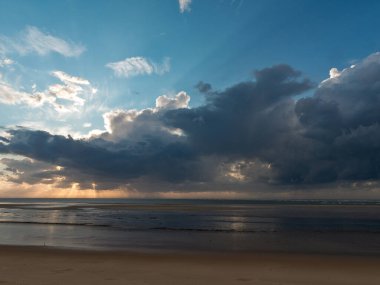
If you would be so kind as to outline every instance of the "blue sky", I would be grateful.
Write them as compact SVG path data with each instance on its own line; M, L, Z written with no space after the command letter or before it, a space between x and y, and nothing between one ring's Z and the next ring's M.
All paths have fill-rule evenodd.
M3 97L0 106L0 126L8 128L22 126L48 131L53 134L71 135L76 138L86 137L91 131L100 132L105 130L103 114L117 110L153 108L157 97L164 95L172 97L182 91L191 97L190 108L205 105L205 96L194 87L200 81L212 84L213 90L220 91L239 82L253 80L253 71L280 64L287 64L300 71L317 86L320 82L329 77L329 71L333 66L341 70L380 50L380 40L375 30L380 24L380 1L344 1L276 0L254 1L245 0L183 1L172 0L54 1L13 1L0 1L0 75ZM312 87L295 98L311 96L314 91ZM41 96L32 101L29 97Z
M86 1L1 1L1 11L8 11L0 18L0 34L10 37L15 37L28 26L36 27L42 32L86 47L79 57L68 58L56 53L50 53L45 56L9 54L9 56L27 69L35 69L42 73L57 69L89 80L99 88L99 96L112 95L106 100L110 108L117 107L126 108L151 106L157 96L184 90L190 93L194 105L200 104L202 98L193 87L200 80L210 83L217 88L223 88L239 80L250 78L252 70L279 63L287 63L301 70L317 82L327 77L330 67L344 68L354 61L378 50L380 42L370 31L380 24L377 14L380 4L376 1L366 1L366 5L358 5L356 1L229 1L192 1L189 12L180 13L177 1L173 0L156 1L148 0L131 1L94 1L90 4ZM109 69L105 68L105 64L140 55L159 63L166 57L170 59L170 71L163 75L137 76L130 78L116 78ZM33 75L23 74L23 81L34 81Z

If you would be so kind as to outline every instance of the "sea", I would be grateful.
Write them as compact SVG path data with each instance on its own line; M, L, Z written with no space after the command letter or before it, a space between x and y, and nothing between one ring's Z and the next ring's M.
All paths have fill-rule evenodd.
M0 245L20 245L57 247L96 250L165 251L270 252L288 252L375 255L380 255L380 201L368 200L240 200L140 199L0 199Z

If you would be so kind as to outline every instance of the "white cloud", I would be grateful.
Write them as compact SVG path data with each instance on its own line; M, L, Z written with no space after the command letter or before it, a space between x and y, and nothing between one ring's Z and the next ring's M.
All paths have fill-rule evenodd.
M170 70L170 58L164 58L162 64L158 64L150 60L143 57L130 57L122 61L109 63L105 67L111 68L114 72L116 76L121 77L126 77L126 78L139 75L146 75L157 74L162 75Z
M37 86L33 83L32 92L21 91L9 84L0 77L0 103L11 105L26 105L32 108L40 107L46 105L51 107L56 111L61 114L76 112L80 111L79 107L85 106L86 100L84 97L96 93L96 89L93 88L88 80L70 75L61 71L55 71L50 74L59 79L62 83L52 84L42 91L37 91Z
M8 66L13 64L14 62L12 59L8 58L2 58L4 59L0 59L0 67L3 67Z
M108 141L119 142L128 139L128 141L144 141L146 137L155 137L160 138L161 142L167 143L184 139L184 132L180 129L167 127L159 118L160 112L174 109L189 108L188 104L190 100L190 96L186 92L182 91L173 97L169 97L165 95L159 96L156 100L156 106L152 108L147 108L139 110L134 109L124 110L112 110L103 114L104 124L105 131L94 130L89 133L88 138L95 138L100 137Z
M92 88L86 88L86 86L90 86L90 82L86 79L70 75L62 71L53 71L52 74L65 84L55 84L48 87L49 93L60 99L68 100L73 102L75 106L83 106L86 100L79 96L85 93L96 93L96 89Z
M28 26L21 34L21 35L15 38L0 35L0 53L4 54L8 53L12 53L16 52L22 55L32 53L36 53L41 56L46 55L53 52L60 54L66 57L77 57L85 51L85 47L82 45L67 41L62 39L43 32L36 27Z
M331 78L335 78L340 76L341 74L341 72L336 68L331 68L329 73L330 77Z
M1 79L0 80L0 103L7 104L7 105L26 104L31 106L35 106L39 105L40 99L38 96L32 96L31 94L21 91L15 89L10 85L5 82Z
M179 0L179 4L180 12L183 13L186 11L190 11L190 5L192 1L193 0Z
M54 96L57 98L66 100L71 101L77 106L83 106L86 100L82 98L78 95L83 91L82 87L75 85L71 85L55 84L49 86L48 89L49 94Z
M353 65L352 65L348 68L346 68L341 71L340 71L336 68L335 67L330 69L329 74L329 78L326 79L322 81L319 85L320 86L324 85L322 84L327 84L337 82L341 76L347 73L347 71L354 69L357 66Z
M81 77L72 76L62 71L54 71L53 70L52 75L56 77L67 84L73 84L86 85L90 85L90 83L87 79L79 78Z
M159 96L156 100L156 108L159 109L168 109L166 110L173 109L187 108L189 107L190 97L186 92L182 91L173 97L169 97L165 95Z

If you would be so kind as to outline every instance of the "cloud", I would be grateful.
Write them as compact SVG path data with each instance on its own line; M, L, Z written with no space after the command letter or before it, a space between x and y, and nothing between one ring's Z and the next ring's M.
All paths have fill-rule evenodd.
M190 98L191 97L186 94L187 93L182 91L173 97L170 97L165 95L159 96L156 100L156 108L159 109L163 109L167 110L172 109L179 109L188 108L189 106Z
M336 68L331 68L329 72L329 78L322 81L321 84L323 84L327 82L337 80L335 79L341 76L341 75L350 69L354 68L355 66L356 65L352 65L348 68L346 68L341 71L340 71Z
M55 135L47 132L21 128L4 130L0 140L0 152L21 156L50 165L33 172L8 160L2 162L19 180L14 181L32 183L61 179L60 185L67 187L74 183L85 189L95 183L100 190L127 187L143 191L253 191L249 189L290 189L305 189L300 191L342 185L346 188L357 189L357 185L379 186L380 176L380 96L380 52L366 58L354 66L343 70L336 76L316 85L288 65L281 64L255 71L254 79L238 83L224 90L215 91L204 82L201 87L206 86L205 105L189 108L190 97L183 91L173 97L163 96L157 98L155 107L139 110L113 110L104 114L105 130L93 132L91 136L80 139ZM314 94L297 100L302 93L314 88ZM59 175L53 166L61 166Z
M28 26L19 36L13 38L2 35L0 35L0 53L4 54L17 52L22 55L33 53L43 56L52 53L57 53L62 55L66 57L77 57L85 51L85 46L71 42L51 35L43 32L36 27L32 26Z
M80 188L87 189L92 183L96 182L98 189L110 189L119 187L144 176L147 180L154 179L166 181L179 181L185 179L197 180L195 176L202 177L206 172L202 163L198 162L191 149L184 141L184 137L173 128L167 127L159 119L164 111L178 107L185 107L189 99L185 92L181 92L173 98L166 96L167 104L159 105L152 109L136 110L116 110L104 114L105 131L95 134L87 139L75 140L70 137L52 135L44 131L35 131L25 128L21 128L9 131L6 143L0 144L0 151L11 153L19 153L34 160L44 162L52 166L57 165L64 167L58 174L65 178L60 180L61 187L68 187L75 182ZM55 181L56 170L51 171L34 169L33 177L41 175L45 180L38 182ZM24 170L19 169L18 179L30 184L35 182ZM13 167L7 161L1 162ZM3 146L8 150L1 150Z
M179 8L181 13L184 13L186 11L190 11L190 5L192 1L193 0L179 0Z
M195 87L199 92L203 93L207 93L212 90L212 88L211 84L203 82L204 81L202 81L198 82L195 86Z
M112 69L117 77L124 77L126 78L141 75L147 75L156 74L161 75L170 71L170 58L165 58L162 63L163 64L158 64L150 60L143 57L130 57L122 61L110 63L106 64L106 67Z
M332 68L329 73L330 75L330 79L333 78L339 77L341 74L337 68Z
M141 110L115 110L108 112L103 115L106 132L100 136L105 140L119 143L123 142L129 144L133 142L136 143L144 142L146 144L154 143L165 144L182 140L179 136L183 135L175 128L170 128L163 123L160 119L163 113L169 110L187 108L190 100L190 97L183 91L172 97L164 95L160 96L156 99L156 104L155 108L149 108Z
M75 140L61 136L52 135L46 132L23 129L9 130L10 138L6 147L9 153L16 153L37 160L62 166L68 171L66 180L87 186L94 181L101 187L110 188L131 183L141 183L141 180L174 184L187 182L198 183L209 182L217 180L235 182L236 179L227 179L223 171L231 172L231 167L223 166L233 164L235 156L250 154L244 165L250 165L250 156L260 170L268 166L253 157L255 145L250 146L250 141L254 142L254 135L259 133L264 124L260 122L256 123L258 130L247 133L245 120L254 119L255 112L262 121L266 119L273 122L267 125L270 130L271 124L279 123L278 129L282 128L285 132L290 128L283 118L286 112L276 115L276 111L280 106L290 104L292 97L310 88L310 82L305 79L298 80L300 74L289 67L282 65L256 72L258 80L239 84L226 90L220 94L214 93L208 99L207 105L191 109L188 105L190 97L182 91L173 97L163 96L157 98L155 108L139 110L116 110L104 114L105 131L84 140ZM268 145L264 138L255 146L263 148ZM267 138L271 137L277 130L266 133ZM270 89L267 100L263 90ZM238 177L236 167L232 172Z
M85 104L85 100L80 96L87 92L87 93L92 94L96 93L97 91L96 89L91 87L90 82L86 79L78 77L72 76L68 74L61 71L55 71L51 74L57 78L65 84L55 84L48 87L48 91L50 95L52 95L58 99L62 99L73 102L75 106L82 106ZM87 90L85 91L84 86Z
M12 59L8 58L2 58L4 59L0 59L0 67L3 67L8 66L14 64L14 61Z
M54 175L50 175L50 177L45 179L43 173L52 172L58 173L56 167L44 162L37 161L27 158L21 159L5 158L0 159L0 163L8 166L3 170L7 173L7 177L9 182L18 183L22 183L26 181L30 184L35 184L40 183L49 184L53 183L54 179ZM55 177L58 178L58 174Z
M25 104L27 105L36 107L36 106L40 105L40 99L38 96L34 96L26 92L16 90L10 85L6 82L1 79L1 76L0 79L0 103L10 105Z
M67 84L84 85L90 85L90 83L87 79L79 78L81 77L72 76L62 71L54 71L53 70L52 75L56 77Z
M53 84L48 86L44 91L37 91L35 85L31 93L19 90L5 81L0 76L0 103L10 105L24 105L33 108L48 106L53 108L57 112L61 114L75 112L79 111L78 107L84 106L86 100L84 96L95 94L97 90L93 88L88 80L70 75L61 71L53 71L51 75L59 79L62 83Z

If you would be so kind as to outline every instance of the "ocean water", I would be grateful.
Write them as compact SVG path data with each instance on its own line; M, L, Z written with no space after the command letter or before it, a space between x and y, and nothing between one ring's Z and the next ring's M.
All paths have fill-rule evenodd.
M250 251L319 252L369 254L380 255L380 201L320 200L267 201L205 200L147 200L113 199L0 199L0 244L25 245L38 245L80 248L134 250L183 250Z

